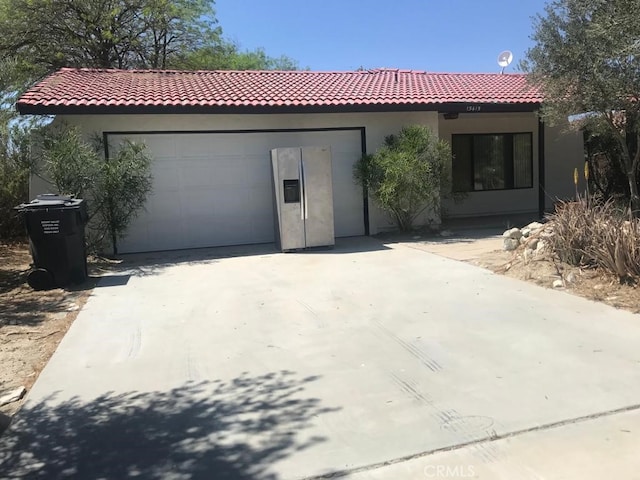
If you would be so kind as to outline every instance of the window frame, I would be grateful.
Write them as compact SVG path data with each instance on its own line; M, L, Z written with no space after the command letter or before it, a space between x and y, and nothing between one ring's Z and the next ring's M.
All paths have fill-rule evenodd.
M501 132L471 133L451 133L452 162L452 191L455 193L470 193L493 192L534 189L534 137L532 131L515 131L513 132ZM529 169L531 173L531 185L523 187L517 187L475 190L475 188L468 190L458 190L453 183L454 154L453 147L454 137L458 136L472 137L472 144L471 151L472 155L471 162L471 186L475 187L475 167L476 163L473 154L473 137L478 136L504 136L508 135L511 136L511 144L513 147L513 137L516 135L526 135L530 136L530 146Z

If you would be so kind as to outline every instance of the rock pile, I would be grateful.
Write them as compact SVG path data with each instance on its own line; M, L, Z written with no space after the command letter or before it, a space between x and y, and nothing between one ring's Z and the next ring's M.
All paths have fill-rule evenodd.
M504 250L513 252L513 259L508 265L508 269L515 263L531 264L531 269L527 271L527 279L535 278L537 283L551 287L555 289L565 288L578 282L577 275L579 271L567 265L563 265L554 258L552 246L553 246L554 224L552 220L546 223L533 222L522 228L512 228L503 232ZM554 267L549 269L545 265Z
M506 251L512 251L521 246L523 247L523 254L525 262L536 255L542 254L546 249L548 242L547 238L552 235L551 229L546 228L544 224L537 222L533 222L522 228L513 228L506 230L503 234L504 243L502 248Z

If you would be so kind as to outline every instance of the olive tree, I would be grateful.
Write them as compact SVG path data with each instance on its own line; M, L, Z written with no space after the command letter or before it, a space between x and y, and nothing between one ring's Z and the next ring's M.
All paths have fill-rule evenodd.
M545 100L542 115L551 122L577 114L585 114L584 118L590 122L598 124L595 128L604 131L614 139L620 153L613 156L626 177L631 208L637 216L640 212L640 196L638 190L638 178L640 166L640 48L640 3L636 0L554 0L546 5L544 14L538 15L534 21L533 47L527 51L525 60L521 64L522 70L528 73L531 81L542 89Z
M450 189L450 169L451 153L449 145L440 139L427 127L420 125L413 125L402 128L398 134L386 137L384 145L373 154L364 156L355 164L354 177L358 184L365 187L369 194L380 207L391 215L400 230L406 231L411 230L416 219L425 211L440 213L441 199L449 195Z

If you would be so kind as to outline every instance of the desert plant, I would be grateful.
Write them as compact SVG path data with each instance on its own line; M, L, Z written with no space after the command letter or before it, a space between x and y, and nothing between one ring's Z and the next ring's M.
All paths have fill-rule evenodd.
M546 216L553 227L553 234L549 239L551 248L562 262L578 266L596 266L585 256L591 242L591 229L598 206L590 208L584 199L578 199L574 201L561 201L556 206L555 212Z
M621 282L627 281L636 282L640 277L640 219L634 216L632 210L617 203L615 198L602 199L591 195L588 187L590 176L589 161L584 165L584 177L587 184L585 195L581 196L578 190L579 173L577 167L574 171L573 179L576 190L576 201L563 201L557 204L555 212L547 217L554 233L548 238L552 250L561 261L574 265L601 268L617 275Z
M603 202L589 201L585 198L580 198L576 201L560 203L555 212L548 217L553 226L553 233L549 240L553 250L561 260L572 265L602 268L616 275L620 281L637 281L640 277L640 220L631 215L628 209L619 208L612 199Z
M360 185L364 186L377 204L384 210L390 214L399 228L404 231L410 230L416 218L426 210L439 214L442 197L447 195L451 190L449 186L450 181L449 168L451 154L449 144L438 139L430 129L419 124L403 127L399 134L386 137L384 145L372 155L364 155L354 166L354 179Z
M93 190L94 201L100 208L96 225L97 229L101 232L108 232L115 253L117 253L117 240L125 235L127 228L140 211L152 189L152 181L150 173L150 165L151 159L147 153L145 145L126 140L119 147L115 156L102 163L99 176Z
M41 156L43 166L45 170L59 193L80 198L84 198L92 190L100 171L102 161L96 148L84 140L79 128L63 126L63 127L47 131L43 137Z
M144 145L126 140L121 144L112 158L106 159L101 158L101 153L104 149L100 141L87 142L82 136L78 128L62 126L47 133L44 139L41 153L45 170L60 193L87 199L89 215L89 251L97 252L103 248L105 239L111 243L113 253L117 254L117 240L125 235L128 227L137 214L143 207L152 187L152 181L150 171L150 158Z
M602 228L596 233L600 235L600 239L590 244L587 255L594 259L597 265L616 274L621 282L628 281L635 282L640 276L640 220L632 216L619 215L609 220L611 228Z

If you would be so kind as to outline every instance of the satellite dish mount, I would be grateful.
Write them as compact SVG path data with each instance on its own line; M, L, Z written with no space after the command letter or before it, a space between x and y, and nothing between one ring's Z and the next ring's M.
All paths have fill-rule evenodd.
M513 55L511 51L507 50L505 50L499 54L497 61L498 65L501 67L501 72L499 73L503 74L506 67L509 66L513 59Z

